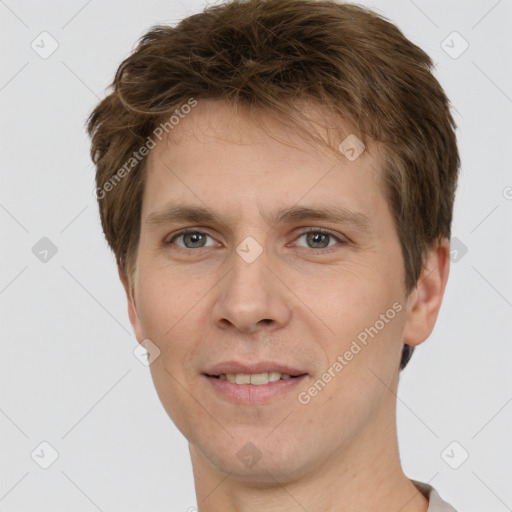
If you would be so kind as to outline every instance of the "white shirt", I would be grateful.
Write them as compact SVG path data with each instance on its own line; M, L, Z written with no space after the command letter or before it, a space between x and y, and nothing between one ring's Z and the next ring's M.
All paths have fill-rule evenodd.
M429 501L429 507L427 512L457 512L452 506L443 500L441 498L437 491L431 486L427 484L413 480L411 480L413 483L422 493Z

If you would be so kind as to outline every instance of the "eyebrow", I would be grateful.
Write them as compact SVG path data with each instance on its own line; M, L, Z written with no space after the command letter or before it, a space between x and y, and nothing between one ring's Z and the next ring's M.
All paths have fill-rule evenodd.
M371 232L371 222L368 216L360 212L353 211L340 205L334 206L309 207L301 206L294 206L272 212L268 220L273 225L290 223L307 220L322 220L352 226L363 232ZM227 222L207 207L171 203L156 211L149 214L144 223L150 227L176 222L217 223L227 226Z
M288 223L306 220L316 220L329 221L342 224L350 225L362 231L370 232L371 222L368 216L360 212L353 211L340 205L334 206L324 206L316 208L297 206L290 207L283 210L274 215L274 221L276 224L281 223Z

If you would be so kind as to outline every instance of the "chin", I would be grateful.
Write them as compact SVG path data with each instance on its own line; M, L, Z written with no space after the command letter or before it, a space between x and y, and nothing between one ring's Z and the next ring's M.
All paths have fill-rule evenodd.
M262 436L258 438L254 436L252 441L235 439L231 440L228 446L203 446L199 448L195 446L196 453L207 460L215 469L225 474L229 474L231 479L262 484L288 483L304 476L308 473L308 468L313 465L304 452L292 442L285 447L282 442L277 444Z

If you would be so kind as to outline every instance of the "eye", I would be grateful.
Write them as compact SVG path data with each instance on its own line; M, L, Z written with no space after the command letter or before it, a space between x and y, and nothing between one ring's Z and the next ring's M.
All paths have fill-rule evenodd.
M349 243L330 231L320 228L312 228L298 236L297 241L304 239L304 243L295 242L297 246L313 249L322 250L322 252L328 252L323 249L328 249L338 244L344 244ZM173 235L164 241L164 245L175 245L182 249L200 249L218 244L211 236L204 232L193 229L189 230L183 230Z
M345 244L348 242L335 235L331 232L327 230L316 228L312 228L307 231L301 234L297 239L298 240L304 238L305 242L305 245L297 243L298 246L314 249L323 249L330 248L338 243Z
M174 243L179 247L185 249L196 249L210 246L215 245L216 242L206 233L200 231L194 230L186 231L188 230L184 230L174 235L169 239L165 241L165 245L170 245ZM211 243L207 243L208 238L210 237ZM176 243L179 239L182 243Z

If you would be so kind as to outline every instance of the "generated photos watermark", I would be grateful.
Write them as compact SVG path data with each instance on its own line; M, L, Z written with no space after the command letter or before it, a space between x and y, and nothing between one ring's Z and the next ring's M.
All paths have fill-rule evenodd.
M169 133L187 116L198 103L196 99L191 98L172 114L165 123L162 123L153 130L152 135L147 137L146 141L138 150L133 152L132 155L117 172L100 187L96 188L95 193L96 197L100 200L104 198L108 192L114 189L121 180L125 177L148 155L149 151L155 147L156 143L153 137L161 141L165 134Z
M385 313L381 314L372 326L366 328L357 335L357 339L352 341L350 348L341 355L338 355L335 362L327 368L327 369L314 384L305 391L301 391L297 397L300 404L306 405L325 388L328 383L348 365L351 360L365 348L370 340L368 338L373 339L403 308L402 303L396 302Z

